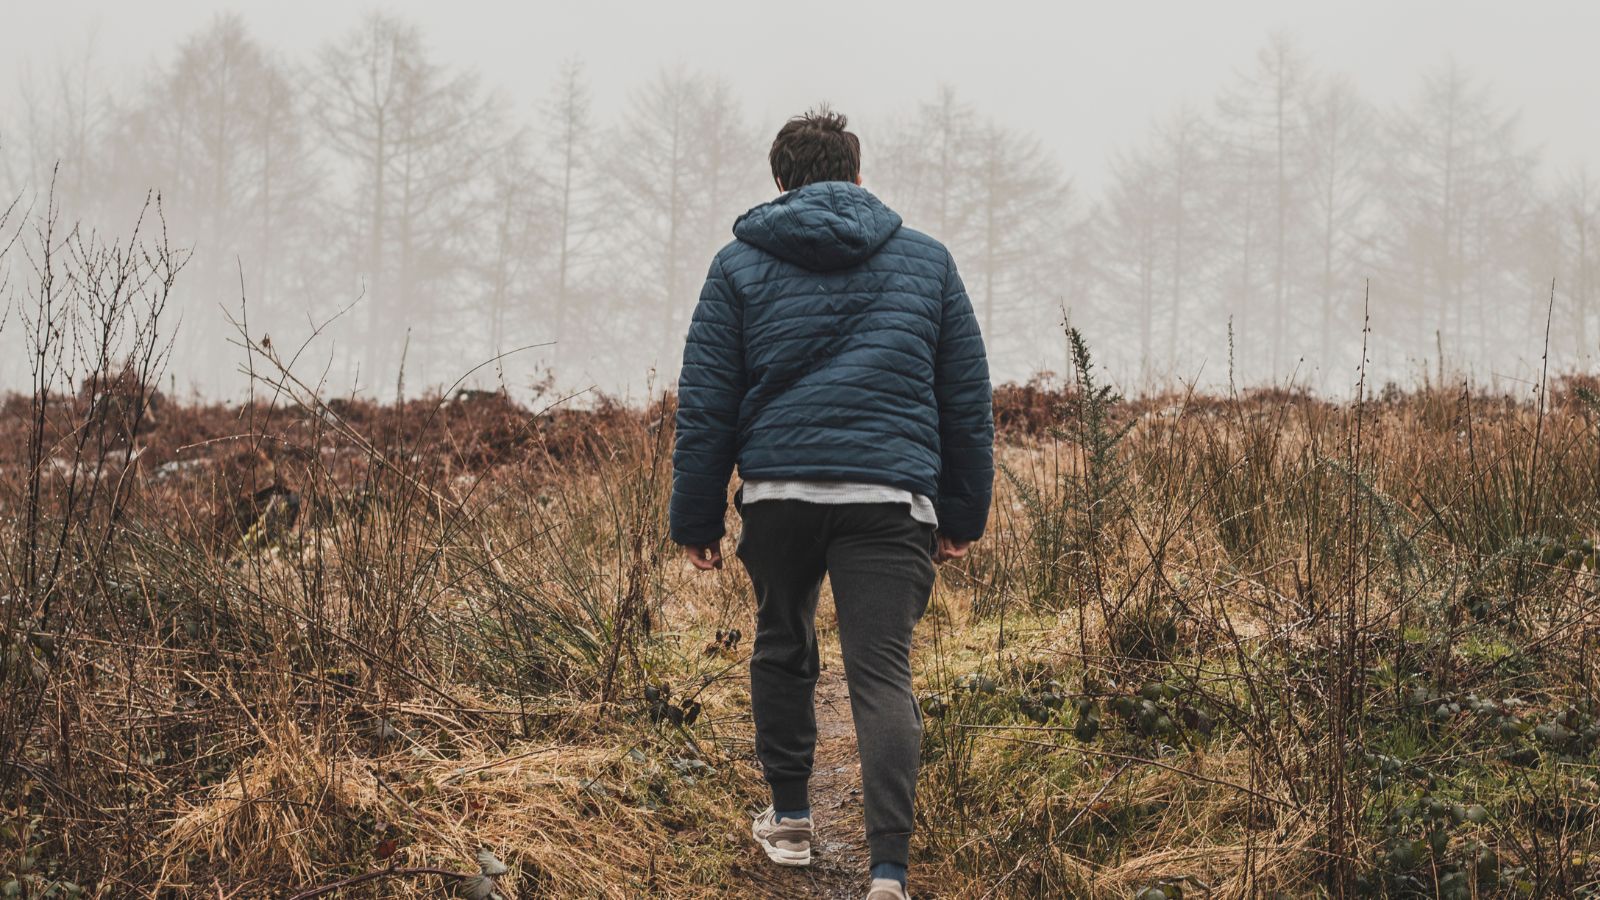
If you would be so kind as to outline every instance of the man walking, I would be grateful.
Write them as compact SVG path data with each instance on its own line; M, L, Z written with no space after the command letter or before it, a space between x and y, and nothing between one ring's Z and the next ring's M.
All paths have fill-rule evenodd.
M980 331L951 255L940 242L902 225L902 218L860 185L860 144L843 117L824 108L786 122L771 145L770 164L780 196L743 214L712 263L689 329L680 378L670 532L698 569L720 568L727 485L735 464L743 481L734 501L744 525L735 551L750 575L758 603L750 685L758 755L773 803L754 820L752 833L774 863L808 865L813 824L807 792L817 737L812 696L820 667L813 621L823 576L831 582L861 764L871 879L868 900L903 900L922 729L909 660L913 630L932 594L935 562L963 556L985 528L993 479L991 389Z

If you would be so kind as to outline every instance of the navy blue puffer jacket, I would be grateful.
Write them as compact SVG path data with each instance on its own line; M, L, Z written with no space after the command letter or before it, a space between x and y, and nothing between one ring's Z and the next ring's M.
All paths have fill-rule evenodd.
M934 499L941 532L955 539L976 540L985 529L993 480L991 389L984 347L973 310L949 251L935 239L903 226L901 218L866 189L835 180L802 186L741 215L733 226L736 239L716 254L691 321L679 383L673 490L670 505L671 537L680 544L708 544L723 536L728 479L736 463L743 478L863 482L896 486Z

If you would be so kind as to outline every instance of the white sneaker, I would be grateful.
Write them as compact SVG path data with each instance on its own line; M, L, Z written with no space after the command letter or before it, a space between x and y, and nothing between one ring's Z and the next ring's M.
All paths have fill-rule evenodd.
M813 834L813 827L811 818L776 820L773 807L769 806L755 817L752 827L752 835L773 862L787 866L808 866L811 861L811 841Z
M898 880L890 878L878 878L872 879L866 900L909 900L909 895Z

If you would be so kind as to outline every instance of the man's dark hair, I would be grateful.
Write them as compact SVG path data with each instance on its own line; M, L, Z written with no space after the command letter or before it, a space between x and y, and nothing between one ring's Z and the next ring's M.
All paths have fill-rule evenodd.
M769 157L773 176L784 189L791 190L811 183L827 181L855 181L860 171L860 144L856 135L846 130L847 118L824 105L791 119L780 129L772 144Z

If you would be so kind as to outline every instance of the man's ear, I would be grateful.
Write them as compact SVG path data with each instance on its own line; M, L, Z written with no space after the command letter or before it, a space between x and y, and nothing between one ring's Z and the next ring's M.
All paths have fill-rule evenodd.
M786 189L783 184L780 178L774 175L774 181L780 193L784 192Z
M861 186L863 182L861 174L860 175L859 171L854 180L854 182L857 186Z

